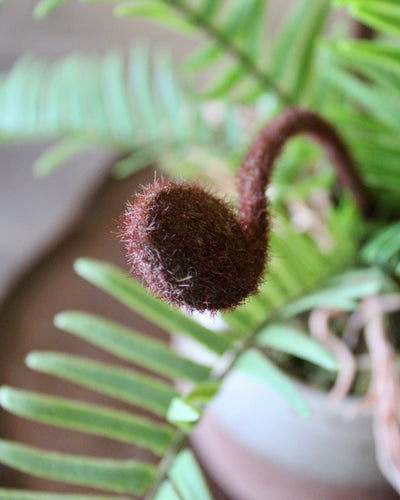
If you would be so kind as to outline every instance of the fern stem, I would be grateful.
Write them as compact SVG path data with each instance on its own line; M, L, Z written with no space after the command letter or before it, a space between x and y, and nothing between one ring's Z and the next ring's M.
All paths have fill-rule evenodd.
M219 45L225 49L229 54L236 58L251 76L258 80L261 86L270 88L276 93L284 104L289 105L295 104L294 98L279 87L269 74L260 69L252 60L247 53L232 43L230 39L220 30L215 25L210 23L205 17L198 12L179 0L166 0L164 1L182 12L191 22L195 24L217 41Z
M153 500L158 491L161 485L166 479L170 468L177 455L183 448L186 444L189 438L189 434L187 434L180 430L176 432L175 438L160 461L158 468L159 469L159 473L157 477L146 494L143 500Z

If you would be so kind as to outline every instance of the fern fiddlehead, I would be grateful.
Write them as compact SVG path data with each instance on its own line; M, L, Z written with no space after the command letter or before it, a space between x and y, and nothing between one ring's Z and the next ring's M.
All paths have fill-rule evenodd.
M228 203L215 197L198 185L182 181L175 183L168 180L157 180L137 195L135 203L129 204L121 221L121 238L134 274L138 275L150 291L174 305L184 305L191 310L230 310L242 303L247 296L256 293L263 277L268 248L269 214L265 192L270 180L275 162L286 142L292 137L299 134L307 134L324 148L336 168L339 181L351 191L357 205L364 216L369 216L372 208L372 199L357 172L349 150L333 126L315 113L297 108L290 108L265 127L252 144L239 169L239 202L238 217Z

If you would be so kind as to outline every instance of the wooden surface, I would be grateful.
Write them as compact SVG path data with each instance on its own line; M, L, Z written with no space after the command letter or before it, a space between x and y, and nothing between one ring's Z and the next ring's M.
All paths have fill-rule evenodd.
M117 229L115 219L121 214L126 200L130 198L138 185L149 182L154 176L150 170L125 181L107 180L92 198L74 226L56 247L43 255L38 263L19 280L7 296L0 311L1 352L0 367L0 380L2 384L85 400L118 408L131 409L128 405L61 380L31 371L24 364L25 357L31 350L48 350L68 352L91 357L98 360L123 363L112 356L64 332L59 331L52 325L52 318L58 312L68 309L79 309L103 315L160 338L166 338L166 334L75 275L72 268L74 260L81 256L89 256L110 261L125 267L124 258L115 233ZM107 439L60 429L13 416L0 409L0 430L2 438L15 440L47 449L105 457L134 458L155 461L156 457L140 448ZM48 481L13 472L9 469L0 469L0 485L27 489L76 492L90 490ZM228 498L216 488L214 492L216 499L224 500Z

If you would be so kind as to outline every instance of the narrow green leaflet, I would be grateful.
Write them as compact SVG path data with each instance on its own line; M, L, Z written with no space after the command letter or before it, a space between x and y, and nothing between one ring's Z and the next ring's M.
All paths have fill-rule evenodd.
M219 381L208 381L203 383L197 384L189 393L185 395L185 400L196 405L202 405L206 404L216 395L220 388L221 382Z
M170 28L185 33L192 33L195 29L193 25L188 22L177 12L164 2L155 0L136 0L133 2L126 2L115 8L115 14L120 17L136 16L146 18L152 21L157 22Z
M186 401L184 398L174 398L172 401L167 414L167 420L175 425L176 425L186 432L188 432L191 430L194 423L198 422L200 416L200 412Z
M109 127L115 137L129 137L133 138L139 131L140 126L135 115L132 113L131 104L132 99L127 85L125 73L126 71L126 66L124 58L117 52L109 52L106 57L100 61L100 66L101 86L100 90L102 99L102 104Z
M360 41L348 41L336 43L333 48L334 52L343 62L347 66L377 85L381 92L393 94L393 100L399 95L400 81L400 45L396 42L381 42L379 41L369 42L358 40ZM385 148L381 148L380 153L385 157ZM360 146L360 152L370 153ZM398 147L396 151L398 154Z
M385 269L385 270L392 271L396 269L400 262L400 223L397 222L381 229L364 247L361 252L362 259L369 264L376 265Z
M305 0L301 2L297 2L296 8L293 12L289 12L289 19L278 34L272 54L271 59L271 74L276 80L284 82L281 84L296 100L300 98L301 94L305 87L310 70L316 45L316 39L320 34L329 11L329 0Z
M190 450L187 449L180 452L174 461L169 471L168 475L170 480L179 493L181 498L184 500L212 500L210 493L199 466L194 455Z
M339 5L348 4L353 15L365 23L380 30L398 34L400 33L400 6L397 0L359 0L355 1L349 0L346 2L337 2Z
M157 476L157 468L152 465L130 460L118 460L80 456L40 450L40 449L0 439L0 462L18 470L37 476L43 476L54 480L104 489L122 493L143 494Z
M171 401L177 394L173 387L152 377L140 374L132 370L118 367L86 358L53 352L33 352L28 355L26 362L30 368L44 373L51 374L92 389L152 411L162 416L166 415Z
M360 62L357 67L361 68L364 63L372 62L395 71L400 72L400 44L396 41L384 41L367 41L363 40L351 41L346 40L346 41L335 43L335 50L340 53L351 58L354 63Z
M187 394L181 397L177 397L173 399L167 413L167 420L181 428L186 433L190 432L193 426L200 418L204 408L217 393L220 387L221 382L210 381L198 384Z
M235 366L249 375L255 378L264 384L268 386L286 400L295 410L300 416L307 417L310 415L310 410L306 402L289 378L266 357L254 349L250 349L240 356Z
M127 272L122 270L111 264L88 258L80 258L75 263L75 271L86 280L102 289L132 309L139 314L144 316L162 328L175 333L189 335L216 353L222 354L232 345L229 337L212 331L194 321L187 316L171 308L162 301L151 297L138 281L131 277L128 277Z
M88 142L75 137L71 137L60 141L45 151L34 163L33 168L35 175L40 177L45 176L74 157L78 154L88 149L89 145Z
M336 371L338 368L338 364L336 360L325 347L312 338L308 334L288 325L275 323L269 325L261 331L257 338L257 345L269 347L301 358L316 364L328 370Z
M104 349L122 358L136 363L159 374L174 378L175 377L183 378L198 382L207 379L211 369L178 355L163 342L157 340L116 323L101 317L82 312L70 311L57 314L54 321L56 326L80 337L87 341Z
M157 150L152 149L145 147L143 147L138 149L133 153L126 156L119 160L113 165L112 170L112 174L114 178L119 179L123 179L151 165L157 161Z
M0 499L3 500L129 500L128 497L98 495L88 494L89 495L81 494L65 494L33 491L12 489L0 488Z
M213 136L215 131L198 111L198 100L182 88L170 58L165 56L165 50L150 59L149 50L141 44L134 44L127 61L121 53L111 52L101 57L72 54L52 63L29 57L20 58L10 70L0 74L0 141L57 140L61 141L44 153L35 166L37 174L44 175L87 148L100 147L126 156L116 168L116 176L122 177L153 162L160 154L167 155L198 143L226 147L223 132Z
M61 5L65 3L70 0L41 0L36 6L34 12L34 17L38 19L40 19L44 17L52 10Z
M110 409L106 407L80 402L58 397L48 396L38 393L16 389L9 387L1 387L0 392L0 403L2 407L17 415L50 424L103 436L114 439L135 444L151 450L157 454L162 454L170 443L173 437L174 432L172 428L166 425L141 417L134 416L129 413Z
M213 43L209 43L201 46L195 53L191 54L187 58L184 62L184 69L191 71L198 71L204 69L208 66L210 66L218 61L223 55L221 48L217 45Z
M177 91L178 86L177 77L177 73L172 60L170 54L166 52L165 53L160 50L155 56L156 61L154 65L154 87L155 95L159 97L157 104L159 108L163 110L169 122L167 126L171 126L174 128L177 138L184 143L189 137L187 124L187 120L185 116L185 104L183 95Z
M306 311L321 307L347 311L352 311L357 307L359 300L367 296L385 292L394 291L395 287L390 278L378 269L371 268L351 270L333 278L315 292L307 294L289 304L283 311L283 317L290 317Z
M322 76L328 80L329 84L335 87L354 102L362 106L375 117L381 121L386 126L390 126L397 130L400 128L400 103L384 93L378 88L352 75L331 61L330 63L324 66Z
M234 63L227 69L225 69L219 74L217 76L210 86L206 91L207 97L215 99L222 98L229 92L233 90L239 82L243 82L243 70L241 66Z

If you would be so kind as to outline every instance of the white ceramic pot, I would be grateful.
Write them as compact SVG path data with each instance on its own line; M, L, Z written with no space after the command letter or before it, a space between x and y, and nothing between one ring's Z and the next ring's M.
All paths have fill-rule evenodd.
M392 500L399 498L382 476L376 464L371 411L351 416L356 401L352 397L337 405L331 405L325 393L297 384L312 410L312 417L305 419L298 416L279 395L257 380L239 371L232 371L226 379L219 393L210 405L193 435L193 443L206 469L230 496L234 500ZM182 353L199 361L211 363L212 359L196 343L181 337L174 341L176 348Z

